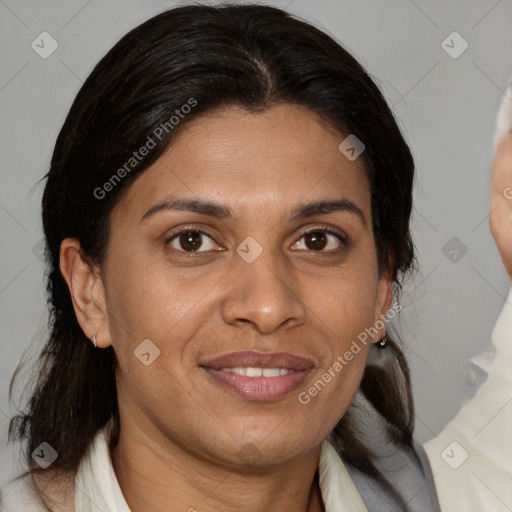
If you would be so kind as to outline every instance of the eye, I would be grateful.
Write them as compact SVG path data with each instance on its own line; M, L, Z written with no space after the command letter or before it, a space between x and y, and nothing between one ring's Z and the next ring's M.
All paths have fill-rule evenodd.
M170 245L174 249L181 252L204 252L214 250L221 250L222 248L218 246L210 235L204 231L196 228L194 229L184 229L174 234L166 240L165 244L166 246Z
M308 250L318 252L338 252L346 246L348 245L346 239L340 234L326 228L316 228L302 234L299 240L295 242L292 248L302 250Z

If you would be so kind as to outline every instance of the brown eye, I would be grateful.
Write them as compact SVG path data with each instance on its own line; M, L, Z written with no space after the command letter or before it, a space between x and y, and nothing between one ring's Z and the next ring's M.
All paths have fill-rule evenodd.
M341 250L347 246L346 240L341 235L326 229L316 229L303 234L297 242L292 246L294 249L305 250L316 252L320 252L333 253Z
M166 245L170 245L174 249L181 252L204 252L212 250L218 250L220 249L211 237L205 232L198 230L187 230L175 234L166 241Z
M315 250L320 250L324 249L327 245L328 241L326 234L322 232L312 232L305 235L305 243L308 249Z
M188 233L181 234L178 239L180 245L184 250L189 251L195 251L199 249L202 244L202 234L195 232L186 232Z

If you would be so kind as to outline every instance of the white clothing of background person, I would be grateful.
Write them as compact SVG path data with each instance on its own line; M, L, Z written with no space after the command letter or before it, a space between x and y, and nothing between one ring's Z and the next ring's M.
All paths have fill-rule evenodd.
M464 405L455 417L438 436L424 445L431 465L441 510L445 512L510 512L512 508L512 286L492 333L492 345L490 351L477 360L487 361L489 375L473 399ZM494 152L498 145L512 131L512 83L511 79L498 111L494 140ZM512 188L512 164L507 175L508 183ZM512 198L508 197L511 204L507 207L512 210Z

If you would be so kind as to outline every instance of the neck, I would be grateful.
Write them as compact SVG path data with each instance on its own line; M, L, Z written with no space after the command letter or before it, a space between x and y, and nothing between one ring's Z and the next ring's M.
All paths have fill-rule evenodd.
M200 458L154 429L149 430L146 423L144 429L139 429L135 423L131 423L129 428L121 421L119 441L111 452L114 470L126 501L132 512L154 511L171 512L177 511L200 512L207 510L213 512L296 512L320 512L324 510L318 481L317 470L320 452L320 446L300 457L278 466L268 466L248 469L243 471Z

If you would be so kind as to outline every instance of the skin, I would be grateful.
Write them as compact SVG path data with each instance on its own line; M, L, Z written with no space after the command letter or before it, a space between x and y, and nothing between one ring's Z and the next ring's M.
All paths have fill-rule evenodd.
M81 257L78 240L66 239L61 245L61 270L69 285L79 323L88 336L95 334L100 349L113 344L118 361L117 380L121 423L120 442L112 449L112 465L131 511L310 511L323 510L316 472L322 443L348 408L362 378L369 346L364 347L308 405L302 405L296 397L324 374L365 328L372 326L391 307L391 280L386 272L379 273L372 224L369 186L361 157L351 162L336 148L346 136L331 129L314 113L299 106L281 105L256 115L233 107L194 119L176 138L165 154L131 184L111 214L111 232L107 254L102 269L87 266ZM266 352L287 352L310 359L315 367L299 389L284 397L268 402L250 401L219 385L200 367L200 363L222 354L250 349ZM233 217L219 219L199 212L163 210L141 220L150 208L169 197L198 198L214 201L232 209ZM289 213L301 203L344 198L358 206L365 220L349 210L323 213L307 218L290 219ZM177 239L167 244L169 237L184 227L206 229L201 251L188 256ZM348 245L328 234L326 247L313 249L302 230L314 231L324 226L349 239ZM143 339L149 339L160 349L160 357L146 367L132 353ZM254 262L248 263L236 253L236 247L250 235L264 250ZM378 332L369 342L376 343L384 333ZM254 455L251 459L240 455L248 450Z
M490 207L489 224L491 232L510 280L512 280L512 223L511 219L512 211L512 133L508 133L500 142L493 160L491 170L491 188Z

